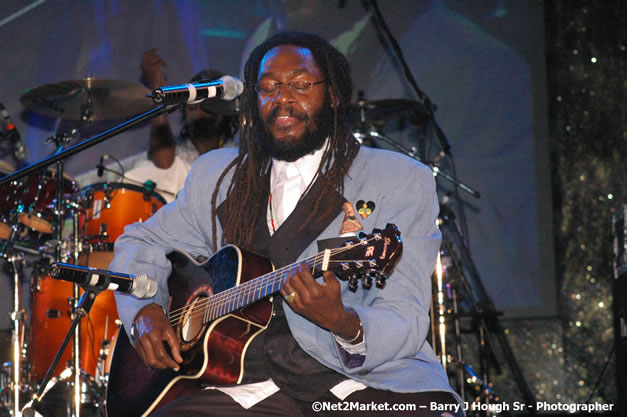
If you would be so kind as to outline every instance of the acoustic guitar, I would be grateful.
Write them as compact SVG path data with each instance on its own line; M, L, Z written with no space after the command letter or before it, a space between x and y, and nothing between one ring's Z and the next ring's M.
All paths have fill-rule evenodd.
M287 276L303 262L309 266L314 276L320 276L323 271L333 271L340 279L347 280L350 289L355 292L361 280L363 288L370 289L374 277L377 287L383 288L386 279L401 255L402 243L398 229L389 223L384 230L374 229L370 236L363 233L337 248L326 250L306 259L276 270L268 260L232 245L224 247L202 264L183 252L173 252L168 256L172 264L172 273L167 281L171 294L169 318L180 342L183 361L178 372L149 368L142 362L122 328L115 344L107 385L105 409L108 417L145 416L184 394L202 389L202 386L230 385L240 383L244 374L244 359L246 350L253 338L266 328L272 316L272 295L279 292Z

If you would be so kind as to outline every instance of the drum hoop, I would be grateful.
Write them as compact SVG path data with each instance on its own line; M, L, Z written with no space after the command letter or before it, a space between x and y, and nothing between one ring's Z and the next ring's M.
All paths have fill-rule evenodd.
M127 189L141 193L148 193L149 196L153 196L164 205L167 204L165 200L158 192L154 191L150 191L144 187L138 185L126 183L114 182L100 182L89 185L85 187L80 190L80 194L91 190L100 191L105 191L105 188L109 188L113 190Z

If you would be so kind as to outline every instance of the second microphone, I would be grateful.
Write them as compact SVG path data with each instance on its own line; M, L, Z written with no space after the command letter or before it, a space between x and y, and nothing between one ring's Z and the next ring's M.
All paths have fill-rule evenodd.
M133 275L70 264L58 262L50 266L49 273L52 278L76 283L84 287L89 287L101 290L112 290L127 293L139 298L152 298L156 293L157 289L157 285L156 281L144 274L138 275Z
M210 98L219 98L225 100L233 100L242 94L243 90L243 83L237 78L230 76L224 76L217 80L169 86L158 87L152 91L152 99L157 104L195 103Z

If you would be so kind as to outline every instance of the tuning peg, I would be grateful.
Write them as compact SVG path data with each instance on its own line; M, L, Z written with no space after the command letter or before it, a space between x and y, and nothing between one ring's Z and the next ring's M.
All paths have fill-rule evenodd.
M348 287L350 291L355 292L357 292L356 291L358 287L358 279L356 275L351 275L348 279Z
M362 279L362 287L365 289L369 290L372 286L372 279L373 275L372 271L369 275L365 275Z
M384 288L387 278L387 276L386 275L382 273L378 273L376 276L376 286L381 289Z

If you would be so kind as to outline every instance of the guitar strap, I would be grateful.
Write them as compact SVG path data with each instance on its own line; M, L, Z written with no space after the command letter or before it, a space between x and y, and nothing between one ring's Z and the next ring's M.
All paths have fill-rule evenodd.
M273 299L274 315L266 330L253 339L245 354L243 383L259 382L271 377L284 393L299 400L313 401L338 383L346 379L346 377L324 366L305 352L293 338L283 311L282 297L278 296ZM317 180L307 194L271 237L269 232L265 215L258 216L251 247L245 249L268 258L278 268L295 262L303 251L324 231L335 218L343 212L342 206L346 200L338 192L330 193L324 191L322 181ZM316 196L323 192L327 193L321 206L314 210ZM224 202L217 210L220 222L224 225L225 206ZM312 219L304 224L310 213L314 213ZM335 240L331 238L329 244L337 244ZM269 195L269 182L265 192Z

